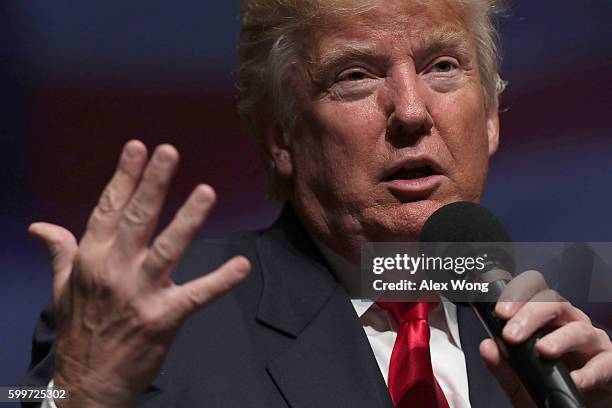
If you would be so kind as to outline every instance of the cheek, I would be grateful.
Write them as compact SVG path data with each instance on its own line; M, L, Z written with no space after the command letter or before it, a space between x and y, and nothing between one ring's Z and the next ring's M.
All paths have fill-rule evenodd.
M436 126L452 160L452 177L461 190L473 196L475 190L480 191L485 181L489 158L488 149L487 124L483 99L478 92L467 92L448 99L439 106L440 110L435 115Z
M368 100L351 103L343 103L322 101L303 118L302 125L302 135L299 140L295 150L309 153L306 155L298 154L297 160L302 162L302 167L311 167L312 176L322 182L321 177L327 177L326 184L331 181L335 188L347 189L352 184L362 184L372 177L373 153L380 150L379 143L385 131L385 122L375 105Z
M376 142L379 136L385 132L385 123L384 116L380 114L377 104L376 97L373 95L365 99L352 102L322 101L312 112L311 122L319 132L323 135L331 142L350 149L359 150L360 147L366 149L366 144Z

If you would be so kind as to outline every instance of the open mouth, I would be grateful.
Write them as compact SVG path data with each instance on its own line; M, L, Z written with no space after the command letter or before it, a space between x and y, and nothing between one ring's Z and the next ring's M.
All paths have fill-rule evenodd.
M398 180L414 180L431 176L438 174L433 168L427 165L411 168L401 168L393 173L384 180L388 182Z

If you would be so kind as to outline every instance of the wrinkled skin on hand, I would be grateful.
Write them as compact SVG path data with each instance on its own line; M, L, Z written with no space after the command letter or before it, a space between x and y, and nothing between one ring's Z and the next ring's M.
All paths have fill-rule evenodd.
M594 327L588 316L566 300L554 290L549 289L542 275L536 271L527 271L518 276L508 284L496 306L495 312L501 319L508 320L502 334L503 340L510 344L521 344L542 328L547 334L536 343L536 349L544 358L561 359L569 369L571 376L577 387L583 394L589 407L612 407L612 344L608 335L604 330ZM510 398L514 407L536 407L494 341L488 338L480 344L480 355Z
M165 230L148 247L173 174L179 159L177 150L169 145L158 146L149 162L146 147L134 139L125 145L115 173L91 215L84 235L79 242L66 228L47 223L33 223L28 231L44 243L51 254L53 275L53 298L58 344L55 359L54 386L69 388L70 400L62 402L62 406L86 407L101 406L131 406L134 400L151 383L183 321L196 310L239 283L249 272L251 264L243 257L235 257L214 271L183 285L176 285L170 280L172 271L214 204L215 194L211 187L202 184L196 187Z

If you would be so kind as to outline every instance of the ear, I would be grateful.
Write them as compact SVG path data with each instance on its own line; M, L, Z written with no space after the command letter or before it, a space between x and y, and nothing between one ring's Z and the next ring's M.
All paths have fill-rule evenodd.
M489 157L493 156L496 152L498 148L499 144L499 135L500 131L499 126L499 103L496 97L494 102L489 108L487 115L487 127L488 145Z
M290 138L288 133L278 121L271 114L267 113L258 117L262 146L269 161L268 165L272 172L283 178L288 179L292 176L294 171L292 150L290 144Z

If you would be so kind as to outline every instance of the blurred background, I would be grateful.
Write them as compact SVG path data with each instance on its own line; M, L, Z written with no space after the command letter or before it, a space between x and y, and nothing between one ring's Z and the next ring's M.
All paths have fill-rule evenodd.
M182 153L182 162L165 211L166 221L197 182L206 181L216 188L219 200L213 215L201 233L206 236L221 236L236 230L263 227L273 221L280 208L265 197L265 180L255 145L239 123L235 109L234 72L238 31L239 1L208 2L192 0L173 2L156 0L121 2L75 2L64 0L3 0L0 4L0 124L2 167L0 174L0 386L17 385L29 362L31 332L39 312L50 300L50 273L45 251L25 233L29 222L45 220L66 226L79 236L103 186L111 175L121 146L131 138L140 138L151 148L162 142L173 142ZM505 222L516 241L612 241L612 103L612 2L605 0L514 1L507 17L500 21L504 56L503 77L511 83L503 99L501 149L492 162L485 204ZM612 327L612 313L606 305L592 306L597 318Z

